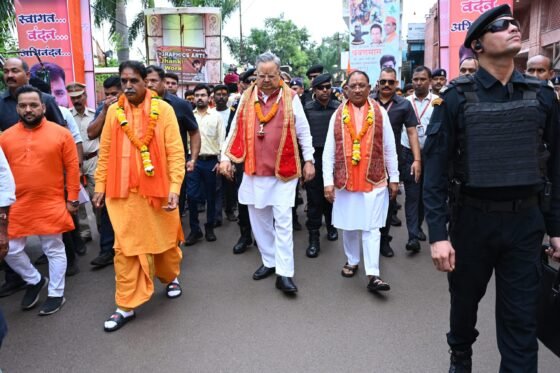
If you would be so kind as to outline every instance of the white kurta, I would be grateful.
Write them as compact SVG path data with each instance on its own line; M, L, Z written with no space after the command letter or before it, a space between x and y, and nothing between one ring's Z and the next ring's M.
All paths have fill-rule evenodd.
M387 188L375 188L370 192L350 192L345 189L335 189L335 199L333 205L332 222L335 227L346 230L361 230L368 231L379 228L385 225L389 201L389 194ZM381 108L383 118L383 147L385 164L390 182L399 182L398 163L394 137L389 119L385 109ZM331 118L323 154L323 177L325 186L334 186L334 178L335 146L334 131L335 113Z
M238 194L238 198L240 203L248 205L253 205L257 208L263 208L266 206L286 206L293 207L295 199L295 195L297 178L286 182L279 180L274 176L257 176L244 174L243 178ZM304 161L313 161L313 157L314 149L312 145L312 139L308 122L299 98L296 94L293 98L293 111L295 118L295 124L296 134L303 157ZM237 123L237 112L231 124L231 127L225 144L229 144ZM223 146L221 160L230 160L225 154L226 146ZM264 95L264 101L268 101L268 96Z

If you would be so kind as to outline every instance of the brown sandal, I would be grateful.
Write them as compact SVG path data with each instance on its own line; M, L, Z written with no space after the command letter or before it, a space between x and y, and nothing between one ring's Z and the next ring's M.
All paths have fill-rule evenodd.
M341 274L344 277L348 277L346 278L353 277L356 273L357 271L359 266L357 265L349 265L347 262L343 267Z

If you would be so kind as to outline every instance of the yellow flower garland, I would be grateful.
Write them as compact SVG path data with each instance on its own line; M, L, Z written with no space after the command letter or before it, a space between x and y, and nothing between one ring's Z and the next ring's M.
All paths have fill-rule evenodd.
M357 165L361 159L361 140L368 130L374 123L375 119L373 111L373 107L371 105L366 118L366 125L362 125L361 131L356 135L354 127L352 122L353 122L348 109L348 104L347 101L344 105L342 113L342 120L348 129L351 136L352 142L352 165Z
M159 115L159 98L156 96L151 97L150 117L146 133L142 139L138 139L135 135L127 120L124 105L125 96L121 95L118 101L118 105L116 111L118 120L122 129L125 133L131 142L140 152L142 160L144 171L147 176L154 176L155 170L150 157L148 146L153 138L154 137L155 129ZM147 94L151 94L148 90Z

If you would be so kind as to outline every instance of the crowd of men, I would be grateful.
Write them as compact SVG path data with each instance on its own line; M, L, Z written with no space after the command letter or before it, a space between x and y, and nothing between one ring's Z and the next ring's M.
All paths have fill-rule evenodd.
M104 80L105 100L96 108L87 107L86 85L76 81L65 86L73 108L59 107L40 79L34 79L25 61L10 57L3 66L7 90L0 98L0 260L4 259L5 281L0 289L1 298L25 289L20 308L27 310L37 306L44 288L49 294L38 310L41 316L56 313L64 304L65 277L79 273L76 256L83 256L92 237L86 202L91 200L99 236L99 254L90 264L100 268L113 264L116 276L115 310L104 323L105 332L116 331L136 316L135 309L150 299L154 291L154 276L166 285L166 294L171 300L183 294L179 279L183 246L220 240L216 231L225 217L239 224L240 236L232 251L239 255L255 242L263 260L251 277L257 281L276 274L275 287L288 295L298 292L294 279L294 231L301 229L297 210L303 189L306 193L307 258L318 258L321 248L321 226L325 225L327 241L337 241L340 229L346 261L341 267L341 276L353 277L359 268L362 251L369 292L389 291L391 286L380 277L380 255L392 258L390 227L402 225L397 216L399 184L404 186L404 208L408 238L404 249L414 256L428 236L435 268L449 273L451 299L451 331L446 335L451 349L451 372L471 372L477 308L494 270L497 278L496 318L499 350L502 356L500 371L536 372L536 310L540 248L545 232L551 237L548 254L560 260L560 153L558 143L560 79L555 78L550 59L541 55L529 59L525 76L514 69L513 58L520 49L520 28L507 5L485 12L470 28L460 55L460 76L448 83L446 70L415 67L411 83L400 90L398 74L392 66L384 66L378 78L359 71L350 72L339 91L333 87L333 77L316 64L306 71L311 86L305 90L304 80L280 71L281 61L271 52L260 54L253 67L238 75L231 70L219 85L198 84L182 98L177 97L179 78L159 67L129 60L119 65L119 75ZM44 253L33 265L24 249L28 236L38 236ZM48 277L42 275L35 266L48 263ZM429 235L422 230L425 216Z

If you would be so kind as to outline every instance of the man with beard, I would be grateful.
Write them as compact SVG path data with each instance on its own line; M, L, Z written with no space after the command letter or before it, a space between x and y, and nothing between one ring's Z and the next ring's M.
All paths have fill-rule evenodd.
M146 84L148 88L154 91L166 102L172 107L175 113L179 126L186 161L185 168L187 173L193 172L199 153L201 144L200 135L197 122L190 103L168 92L164 81L165 77L165 71L159 66L151 65L147 67ZM183 213L187 196L187 182L186 177L182 184L179 199L179 212ZM190 154L189 151L189 139L190 141Z
M401 135L404 126L406 132L404 134L408 139L415 159L420 159L420 146L418 140L418 135L416 127L418 124L411 102L395 94L398 83L396 76L396 72L393 68L387 67L382 69L378 82L379 90L375 99L387 112L393 131L398 159L399 166L403 163L402 154ZM381 239L380 252L382 256L389 257L395 256L390 244L392 238L389 234L392 220L396 219L397 207L396 199L389 200L389 208L387 216L387 220L384 227L380 229L381 233ZM421 167L420 162L414 162L409 169L403 169L400 177L401 179L412 178L417 182L421 174Z
M104 330L108 332L116 331L135 317L135 309L150 299L154 291L154 275L166 285L166 297L176 298L183 294L178 279L182 254L177 244L183 237L179 214L177 210L180 188L185 172L185 160L177 120L172 107L164 101L158 98L156 93L146 88L147 71L144 65L137 61L126 61L120 64L119 69L123 91L117 102L109 107L101 138L93 202L99 209L105 202L115 233L115 253L114 262L116 286L115 301L118 309L104 322Z
M40 90L30 86L22 86L15 93L20 121L0 136L0 144L10 165L16 185L16 202L10 207L10 224L8 228L9 241L9 250L5 260L13 270L21 276L27 284L27 289L21 304L23 310L31 309L38 303L41 290L48 285L48 296L40 310L39 315L49 315L58 311L65 302L64 293L66 265L67 265L62 233L74 229L74 224L70 214L75 214L78 208L79 178L79 169L77 151L71 134L66 129L46 120L44 116L46 110ZM50 280L42 276L32 264L24 250L27 236L38 235L44 252L48 259Z
M332 115L340 105L339 101L331 99L332 89L332 76L329 74L322 74L315 78L312 85L314 96L314 100L307 103L304 108L306 116L308 120L312 137L314 152L316 176L304 185L307 195L307 220L306 224L309 234L309 245L306 251L306 255L310 258L314 258L318 256L320 251L320 233L319 231L324 215L327 232L327 240L334 241L338 239L338 233L336 229L332 224L332 203L326 200L324 196L324 188L322 174L322 159L323 151L328 129L328 124Z
M342 230L344 250L347 260L341 271L342 277L352 277L356 274L360 260L360 241L362 241L365 272L369 280L367 289L374 292L391 290L389 284L380 278L379 263L380 235L379 229L385 224L390 200L396 198L399 180L398 164L393 132L389 119L385 111L373 100L369 99L371 87L367 73L357 70L348 75L347 91L348 99L337 110L330 120L323 156L324 195L333 205L333 225Z
M217 178L216 205L216 215L215 226L217 227L222 225L223 216L222 215L222 207L225 200L225 210L226 216L229 221L236 221L237 219L234 212L236 201L235 183L218 173ZM216 112L221 116L224 129L224 140L231 111L227 105L229 98L229 91L226 85L219 84L214 87L213 91L214 99L216 106Z
M185 242L187 246L193 245L203 237L198 218L198 209L194 207L201 203L207 202L205 232L204 236L208 242L215 241L214 227L216 215L216 180L220 153L225 136L225 127L222 122L222 117L213 109L209 109L210 88L205 84L198 84L194 90L196 107L194 113L201 135L201 150L193 170L187 177L187 196L189 208L189 222L191 230Z
M309 126L298 96L280 78L280 59L269 51L256 57L257 81L243 95L222 154L220 169L223 175L233 178L232 160L237 163L244 162L244 176L239 192L239 202L249 205L249 213L254 235L257 240L263 263L253 275L253 280L260 280L277 273L276 288L286 293L294 294L298 290L293 281L294 270L292 212L298 179L302 174L300 158L300 145L304 161L303 171L304 183L314 178L313 151Z
M437 69L432 72L431 83L431 92L436 95L439 95L439 93L447 83L447 75L446 70L442 69Z
M537 310L541 273L541 247L545 232L550 236L549 254L560 258L560 155L557 132L559 120L558 105L552 88L546 83L516 72L514 59L522 47L520 24L513 16L509 5L501 5L484 13L471 24L463 44L478 54L479 70L472 76L462 76L454 80L435 105L424 149L424 196L433 263L438 270L448 273L450 300L450 327L447 338L451 354L449 372L472 372L472 347L479 334L476 328L478 306L486 291L488 282L494 276L496 292L495 314L497 342L501 357L499 372L538 372Z
M177 96L178 87L179 79L178 75L174 73L168 73L165 73L164 84L165 82L165 88L168 93L169 91L169 94Z

